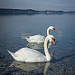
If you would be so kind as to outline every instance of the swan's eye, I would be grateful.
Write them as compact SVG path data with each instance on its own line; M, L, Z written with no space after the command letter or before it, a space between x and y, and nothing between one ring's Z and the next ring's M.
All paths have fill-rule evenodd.
M55 39L53 38L51 39L55 41Z
M55 28L52 29L55 30Z
M55 28L53 28L54 33L55 32Z

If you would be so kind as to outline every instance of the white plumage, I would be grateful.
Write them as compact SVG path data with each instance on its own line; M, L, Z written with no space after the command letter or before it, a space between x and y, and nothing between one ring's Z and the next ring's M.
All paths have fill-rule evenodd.
M40 35L35 35L33 36L28 37L30 38L25 37L26 40L31 43L39 43L37 44L42 43L43 43L45 38L44 36Z
M45 55L42 54L42 53L36 50L33 49L30 49L30 48L22 48L14 53L12 53L12 52L8 51L16 61L17 60L17 61L24 61L24 62L46 62L46 61L50 61L51 60L51 57L50 55L47 48L47 44L49 40L51 40L50 42L52 42L52 40L51 39L53 39L55 37L50 35L46 37L45 42L44 42L44 51L45 51ZM46 56L45 56L46 55Z

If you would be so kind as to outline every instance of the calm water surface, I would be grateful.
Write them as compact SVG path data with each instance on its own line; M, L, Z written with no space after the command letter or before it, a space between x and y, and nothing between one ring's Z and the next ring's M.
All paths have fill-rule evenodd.
M66 14L62 15L34 15L30 16L26 15L12 15L4 16L0 16L0 75L39 75L37 74L42 75L75 75L75 15L71 15ZM7 51L8 50L14 52L22 48L26 47L28 43L24 38L26 36L34 35L36 34L40 34L44 36L46 36L46 32L47 28L51 25L52 25L56 28L55 33L53 31L49 32L54 35L56 40L56 46L52 45L50 49L50 50L52 53L55 49L55 54L52 58L54 59L50 62L44 63L30 63L18 62L14 61L14 60L11 56ZM36 44L29 44L29 47L37 50L43 53L44 54L43 44L38 45Z

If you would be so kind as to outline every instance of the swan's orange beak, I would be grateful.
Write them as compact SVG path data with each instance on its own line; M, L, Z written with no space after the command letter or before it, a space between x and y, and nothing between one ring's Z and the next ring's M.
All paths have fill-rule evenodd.
M54 40L52 40L53 44L56 45Z
M54 33L55 31L55 29L53 28Z

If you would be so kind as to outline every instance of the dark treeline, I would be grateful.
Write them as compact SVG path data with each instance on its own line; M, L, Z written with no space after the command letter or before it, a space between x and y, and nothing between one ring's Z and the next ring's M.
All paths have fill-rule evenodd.
M68 12L64 11L54 11L52 10L40 11L29 9L24 10L22 9L0 9L0 15L11 15L24 14L28 15L41 14L48 14L46 15L55 14L65 14L63 13L68 14L75 14L75 11L66 11Z

